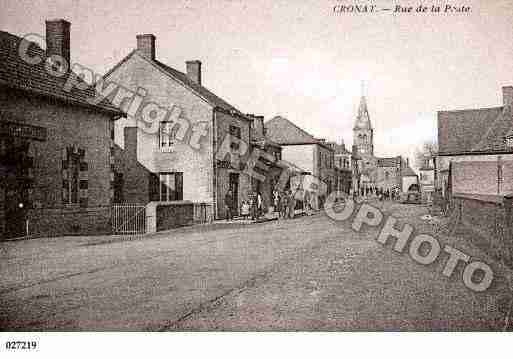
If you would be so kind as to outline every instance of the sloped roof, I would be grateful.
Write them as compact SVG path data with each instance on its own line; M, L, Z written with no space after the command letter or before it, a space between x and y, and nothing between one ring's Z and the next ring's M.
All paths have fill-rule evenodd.
M47 73L45 69L44 60L46 58L46 51L40 48L37 44L33 43L29 48L27 54L30 56L40 56L43 60L40 64L30 64L26 62L19 56L18 49L22 38L4 31L0 31L0 83L7 86L40 95L46 96L75 104L119 114L123 113L115 107L106 99L96 105L91 104L88 100L94 98L96 93L93 85L84 90L75 87L68 91L64 91L64 86L70 75L75 75L70 72L64 76L60 77L53 76Z
M240 111L230 104L203 86L198 84L190 79L186 74L175 69L169 66L164 64L157 60L153 62L162 69L173 77L177 79L185 85L193 90L198 93L210 103L215 106L222 108L229 111L232 110L240 113Z
M281 164L287 166L291 171L296 173L299 174L306 173L310 173L293 163L283 159L281 161Z
M198 95L214 107L218 107L228 111L234 111L239 114L243 114L239 110L203 86L198 84L190 79L186 74L171 67L157 60L152 60L139 54L138 50L134 49L104 75L104 79L107 77L135 54L169 76L180 83L187 88Z
M351 154L351 152L347 150L344 144L339 144L335 142L327 142L327 145L331 147L334 150L335 154L335 155L346 154Z
M281 145L289 145L312 144L317 144L327 148L331 149L327 143L324 143L299 127L289 120L281 116L277 116L265 122L266 134L271 140Z
M267 136L259 137L253 137L253 134L252 137L252 144L258 145L262 147L269 146L277 148L278 148L282 147L277 143L273 141L268 137Z
M507 148L504 139L508 132L512 130L513 122L510 107L495 107L490 108L453 111L442 111L438 112L438 135L439 155L455 154L513 152L512 150Z

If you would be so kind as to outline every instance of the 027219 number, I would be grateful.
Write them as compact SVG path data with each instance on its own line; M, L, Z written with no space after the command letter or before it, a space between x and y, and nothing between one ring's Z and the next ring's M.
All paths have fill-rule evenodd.
M6 350L33 350L37 348L37 342L35 341L6 341L5 346Z

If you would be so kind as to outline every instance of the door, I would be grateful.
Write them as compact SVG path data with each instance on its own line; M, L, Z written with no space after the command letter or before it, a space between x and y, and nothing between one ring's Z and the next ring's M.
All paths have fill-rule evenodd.
M114 175L114 197L113 202L116 203L121 203L124 201L123 194L123 188L124 184L123 173L115 172Z
M5 200L4 204L5 224L5 238L15 238L25 236L26 204L23 198L23 188L16 180L12 181L8 180L9 184L5 189Z
M30 142L14 138L1 138L0 165L0 171L2 174L2 180L0 180L0 194L4 194L4 201L3 206L5 226L4 236L7 238L23 237L26 233L25 223L28 207L28 191L30 183L26 176L29 165L29 158L27 155Z
M3 206L5 225L4 238L13 238L25 236L25 223L27 207L27 186L23 177L23 159L26 152L26 146L16 146L14 141L4 139L4 145L6 149L0 157L0 171L2 174L2 181L0 181L0 193L3 192L4 196L4 201Z
M233 209L236 214L240 213L239 212L238 207L239 200L238 202L239 186L239 174L237 173L230 173L229 176L229 187L232 192L233 198Z

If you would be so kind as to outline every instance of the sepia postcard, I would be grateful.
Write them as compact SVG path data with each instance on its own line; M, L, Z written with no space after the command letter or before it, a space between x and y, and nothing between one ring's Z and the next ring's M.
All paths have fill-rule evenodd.
M274 0L147 0L45 0L29 1L3 0L0 5L0 329L5 333L2 352L37 351L38 338L17 339L16 332L509 332L513 331L513 2L509 0L412 1Z

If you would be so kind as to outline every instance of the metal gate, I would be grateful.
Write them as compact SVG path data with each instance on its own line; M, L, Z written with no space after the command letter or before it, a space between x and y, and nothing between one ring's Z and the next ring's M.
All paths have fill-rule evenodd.
M112 230L113 234L142 234L146 233L146 209L145 205L135 204L115 204L112 208Z

